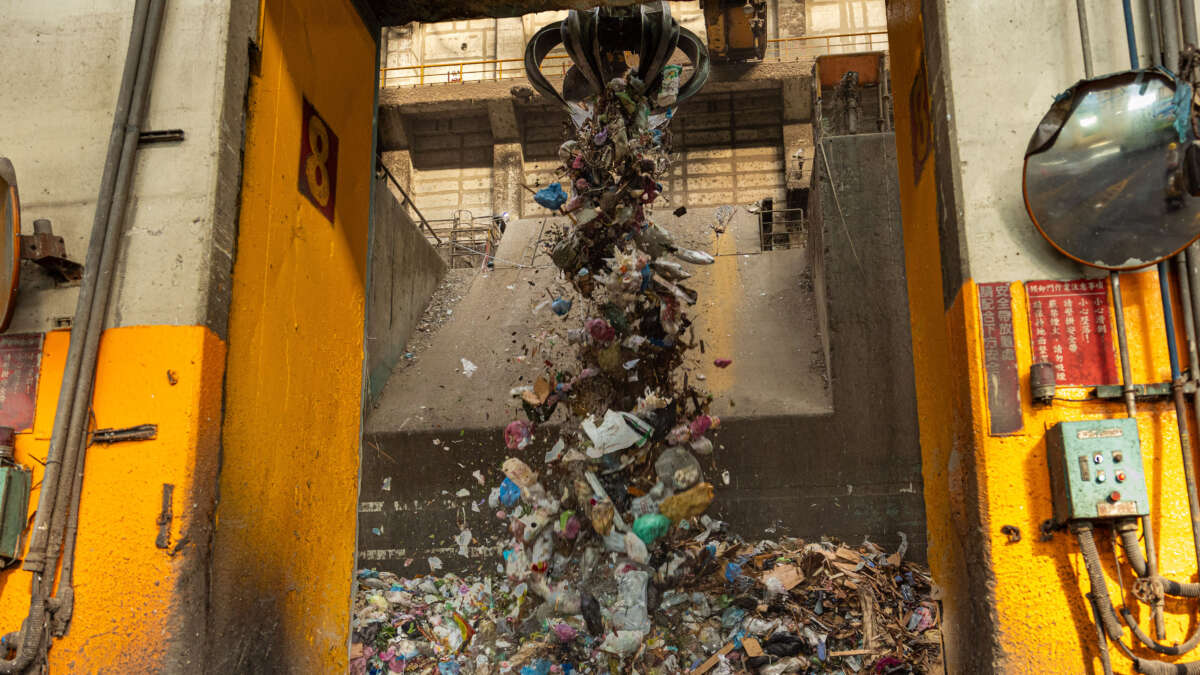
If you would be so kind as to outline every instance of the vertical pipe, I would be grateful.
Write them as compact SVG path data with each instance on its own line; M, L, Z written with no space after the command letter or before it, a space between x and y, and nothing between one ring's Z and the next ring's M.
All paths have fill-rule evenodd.
M75 402L68 427L63 467L62 484L57 491L50 520L49 542L56 552L62 544L65 528L76 521L78 513L71 508L77 501L73 486L82 482L74 475L83 468L83 457L86 451L86 436L100 340L108 310L125 211L129 200L139 135L148 97L161 24L167 0L151 0L149 13L127 120L124 131L123 146L98 269L96 273L96 293L83 336L84 340L80 377L75 383ZM47 574L44 581L44 593L49 595L54 583L54 574ZM81 327L73 324L73 331Z
M1092 78L1094 73L1091 52L1090 36L1086 11L1085 0L1077 0L1076 2L1083 60L1085 76L1088 79Z
M1163 66L1172 73L1177 73L1179 66L1180 45L1179 26L1179 16L1177 12L1177 0L1159 0L1159 4L1163 41Z
M1187 379L1197 380L1200 373L1200 360L1198 354L1195 317L1191 309L1192 291L1186 252L1175 255L1176 275L1180 290L1180 299L1183 304L1181 311L1184 323L1188 354L1189 364Z
M1111 271L1109 277L1113 300L1114 319L1116 326L1122 381L1123 394L1127 416L1136 419L1136 406L1135 389L1132 377L1119 272ZM1147 567L1147 576L1158 577L1157 556L1154 533L1150 515L1140 517L1146 553ZM1151 606L1157 640L1165 639L1165 623L1162 603L1158 602Z
M1110 276L1114 302L1114 308L1122 367L1122 380L1127 412L1131 418L1136 416L1136 405L1133 388L1123 309L1123 301L1120 290L1119 272L1113 271ZM1158 573L1155 539L1150 515L1141 517L1147 564L1147 574L1156 577ZM1122 0L1127 42L1131 69L1139 69L1137 46L1130 0ZM1165 624L1163 616L1163 604L1161 600L1152 605L1152 614L1158 639L1165 639ZM1156 31L1152 28L1149 33L1153 36Z
M1134 27L1131 4L1131 0L1122 0L1123 10L1130 64L1131 69L1138 69L1138 58L1136 48L1136 38L1134 32Z
M1168 267L1165 262L1160 262L1158 266L1160 293L1162 297L1164 320L1168 341L1168 350L1172 379L1172 387L1179 431L1179 439L1185 475L1185 481L1189 502L1189 511L1197 563L1200 564L1200 498L1197 494L1194 463L1192 455L1183 388L1184 380L1181 375L1175 333L1172 302L1169 286Z
M1180 0L1179 5L1183 39L1185 47L1193 47L1198 46L1196 14L1194 0Z
M122 141L129 112L149 8L149 0L138 0L134 10L130 37L115 108L112 128L78 296L72 332L60 388L38 505L23 568L34 573L44 570L50 516L59 484L68 425L74 403L75 382L79 375L83 353L83 331L90 315L99 264L123 146Z
M1145 0L1145 4L1147 12L1148 32L1150 39L1150 57L1151 65L1156 66L1162 66L1162 50L1161 39L1162 33L1161 28L1159 6L1160 0Z

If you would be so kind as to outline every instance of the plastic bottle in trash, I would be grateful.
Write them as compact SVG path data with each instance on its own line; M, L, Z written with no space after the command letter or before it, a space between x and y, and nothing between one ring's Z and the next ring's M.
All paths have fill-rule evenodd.
M661 84L656 102L659 107L667 107L675 104L680 86L680 80L683 69L681 65L675 64L669 64L663 68Z
M623 573L618 579L618 597L610 609L612 624L619 630L634 630L644 632L651 628L647 600L647 589L649 582L649 573L639 570L631 570Z

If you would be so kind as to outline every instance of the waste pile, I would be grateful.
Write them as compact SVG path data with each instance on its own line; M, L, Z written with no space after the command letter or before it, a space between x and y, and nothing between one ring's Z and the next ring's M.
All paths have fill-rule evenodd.
M699 459L712 454L720 419L710 411L712 397L684 365L685 351L706 349L692 327L697 293L686 285L689 264L712 264L710 254L682 247L654 217L672 214L659 179L670 168L670 122L681 67L669 65L654 92L629 72L608 82L599 94L572 107L573 136L559 147L561 181L536 192L537 203L571 220L548 235L548 254L572 293L546 299L550 311L563 318L566 339L576 350L574 363L530 362L532 385L514 388L526 417L508 422L502 439L511 454L500 467L505 479L492 490L488 505L508 528L496 577L429 576L410 579L361 570L355 608L352 672L521 673L621 672L662 673L924 672L938 657L937 609L926 572L867 543L856 549L827 542L744 542L706 513L716 494ZM558 436L550 451L534 459L525 451L543 427ZM715 367L737 367L728 355L708 354ZM466 555L473 536L463 529L459 551Z

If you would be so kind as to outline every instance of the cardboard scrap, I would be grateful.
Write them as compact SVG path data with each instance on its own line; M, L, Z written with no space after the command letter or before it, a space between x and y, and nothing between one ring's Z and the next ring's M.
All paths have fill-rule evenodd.
M786 590L790 590L802 582L805 578L803 572L794 565L787 564L783 565L778 565L762 575L761 580L764 585L771 579L776 579L782 586Z
M763 655L763 651L758 640L750 637L747 637L742 639L742 647L748 657L753 658Z

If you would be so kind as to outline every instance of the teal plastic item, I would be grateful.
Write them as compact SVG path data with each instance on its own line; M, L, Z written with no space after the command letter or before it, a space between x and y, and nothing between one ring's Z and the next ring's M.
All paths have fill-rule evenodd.
M663 536L669 531L671 524L670 519L661 514L655 513L653 514L646 514L637 518L633 525L633 532L637 536L648 546L655 540Z
M1075 520L1118 519L1148 515L1149 504L1136 421L1129 418L1057 423L1046 435L1046 448L1055 519L1059 524Z

